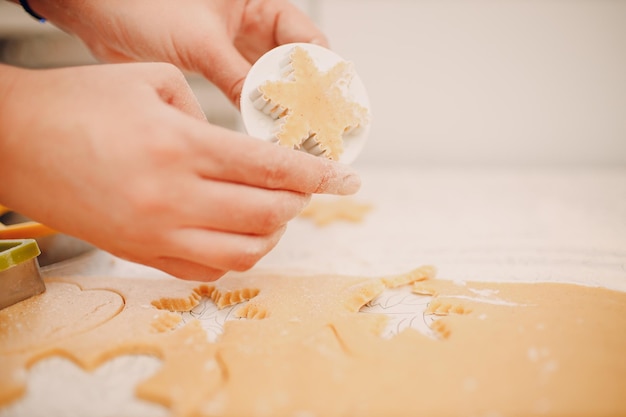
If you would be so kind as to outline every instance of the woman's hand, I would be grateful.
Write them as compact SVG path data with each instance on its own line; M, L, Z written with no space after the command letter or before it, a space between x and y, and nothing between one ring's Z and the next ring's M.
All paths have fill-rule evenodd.
M96 57L108 62L151 61L163 61L171 63L182 69L198 72L217 85L234 104L238 105L242 85L252 63L267 51L279 45L292 42L310 42L327 46L326 38L304 13L287 0L191 0L182 2L169 0L139 1L60 0L30 0L33 9L63 29L80 37Z
M288 221L299 213L313 193L353 194L359 187L359 177L349 168L326 159L279 147L251 137L208 124L181 72L170 64L116 64L33 71L0 66L0 177L4 180L0 192L0 202L51 227L90 242L118 256L158 268L179 277L200 280L214 280L226 271L248 269L276 245Z

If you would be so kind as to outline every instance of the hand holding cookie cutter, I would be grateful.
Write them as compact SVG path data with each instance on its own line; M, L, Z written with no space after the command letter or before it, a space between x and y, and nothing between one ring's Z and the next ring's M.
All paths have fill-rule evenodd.
M276 142L302 150L317 156L325 155L344 163L350 163L354 161L362 149L369 133L369 101L364 85L349 63L330 50L317 45L301 43L294 43L280 46L263 55L252 67L243 85L240 106L245 129L251 135L270 142ZM307 52L314 65L313 72L313 77L329 79L327 91L321 91L306 104L306 112L291 105L276 101L262 92L264 86L271 84L278 84L278 88L299 88L306 85L306 80L298 79L292 61L296 47ZM339 130L341 153L336 157L329 152L329 148L324 141L324 129L311 129L310 119L321 120L318 111L326 114L327 123L335 123L334 128ZM283 143L278 137L290 118L299 118L301 124L297 129L302 135L289 143ZM353 106L345 111L360 113L355 117L348 113L348 119L357 120L357 123L352 122L337 126L337 114L332 114L332 108L339 100ZM294 96L301 99L307 95L303 92L302 97Z

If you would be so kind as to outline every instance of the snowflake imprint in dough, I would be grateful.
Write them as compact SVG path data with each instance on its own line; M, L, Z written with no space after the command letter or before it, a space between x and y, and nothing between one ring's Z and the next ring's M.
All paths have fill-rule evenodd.
M426 312L432 297L413 293L410 287L405 286L398 288L391 288L386 290L374 299L361 308L359 312L371 314L385 314L389 319L381 334L384 339L389 339L399 334L407 328L412 328L429 337L436 339L437 335L430 327L437 317L433 314L426 314Z

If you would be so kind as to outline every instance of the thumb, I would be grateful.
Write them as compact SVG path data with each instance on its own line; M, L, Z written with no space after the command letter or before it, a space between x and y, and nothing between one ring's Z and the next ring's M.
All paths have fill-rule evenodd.
M208 59L203 60L202 64L198 70L210 81L217 86L236 107L239 108L240 96L244 81L251 67L251 65L240 53L231 42L223 42L220 47L213 51L207 51Z
M329 48L329 41L325 35L313 22L306 14L294 5L289 4L285 8L277 17L277 21L275 25L275 39L278 45L295 42L303 42L316 44L324 47Z

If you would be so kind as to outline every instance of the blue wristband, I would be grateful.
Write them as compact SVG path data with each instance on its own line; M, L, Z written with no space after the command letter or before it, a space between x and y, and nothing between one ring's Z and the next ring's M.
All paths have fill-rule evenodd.
M42 16L37 13L32 9L28 3L28 0L20 0L20 3L24 10L30 15L41 23L45 23L46 19Z

